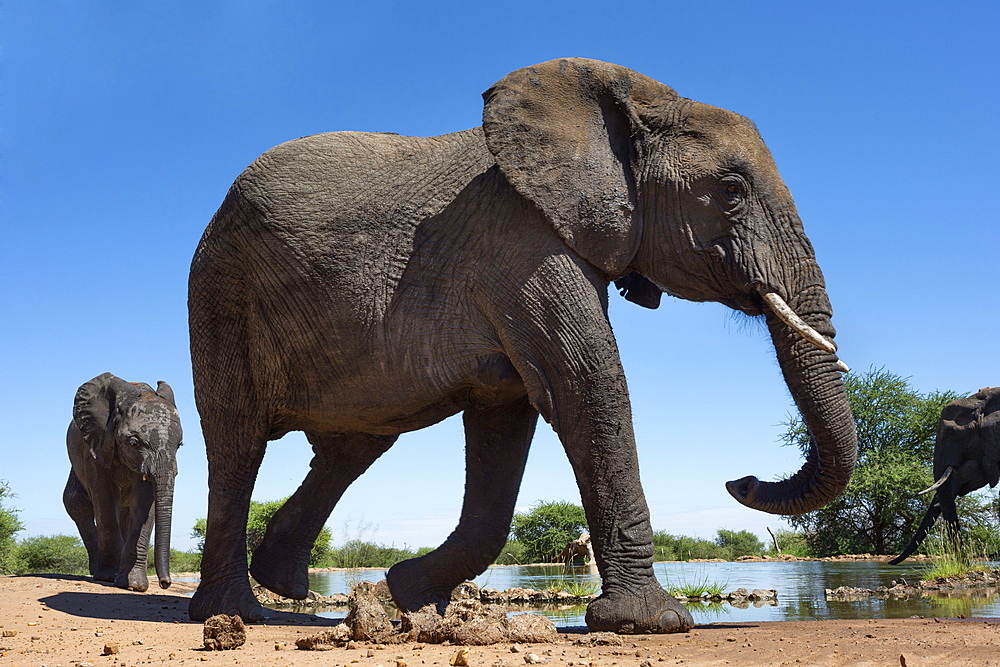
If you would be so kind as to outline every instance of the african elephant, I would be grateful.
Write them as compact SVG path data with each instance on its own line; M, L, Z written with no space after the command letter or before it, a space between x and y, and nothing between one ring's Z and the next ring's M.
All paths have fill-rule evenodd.
M570 566L577 558L582 559L587 563L593 563L595 558L591 541L588 533L581 533L579 537L567 543L563 550L553 558L551 562L556 563L563 563Z
M63 496L64 506L76 524L88 553L90 573L98 580L114 582L117 587L141 591L148 589L147 558L151 531L155 521L156 531L154 561L160 588L170 587L170 536L174 482L177 473L176 452L181 443L182 432L172 388L160 380L155 391L145 383L129 383L106 372L82 385L76 393L72 418L67 435L67 446L72 466Z
M260 584L290 598L306 596L308 549L345 489L401 435L463 411L466 443L466 491L458 526L437 550L393 566L386 575L395 603L404 610L446 604L453 586L484 571L505 544L529 446L539 413L557 432L577 477L604 589L586 612L590 629L629 632L673 632L691 627L691 615L656 584L649 513L640 483L628 390L608 316L608 284L617 278L626 298L655 308L661 292L696 301L713 300L766 320L785 379L816 443L799 473L777 483L747 477L727 484L731 494L750 507L781 514L811 511L837 496L849 480L857 454L854 424L842 384L824 281L790 195L753 123L737 114L679 97L671 88L623 67L586 59L563 59L515 71L486 91L482 127L429 138L350 132L319 134L282 144L264 153L236 179L197 247L189 277L189 320L195 390L209 461L209 510L201 583L188 609L193 620L224 612L258 620L263 612L248 586L244 530L253 484L268 441L302 429L315 451L307 477L270 523L249 571Z
M934 461L935 483L921 493L935 492L930 505L913 538L900 555L889 562L897 565L917 550L940 515L948 522L953 535L958 535L959 527L955 499L988 485L993 488L1000 479L1000 387L981 389L971 396L950 402L942 410L935 446Z

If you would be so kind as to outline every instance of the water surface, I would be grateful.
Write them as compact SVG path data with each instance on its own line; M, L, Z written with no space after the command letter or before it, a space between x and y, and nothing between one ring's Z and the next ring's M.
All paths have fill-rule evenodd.
M744 609L725 604L688 604L696 623L839 619L902 618L918 615L928 617L939 616L1000 617L1000 600L995 594L985 598L968 596L894 600L871 598L859 601L826 600L825 590L845 586L867 588L890 585L894 579L919 580L926 565L910 565L890 566L881 562L782 562L728 563L655 563L654 570L659 581L666 587L707 582L722 584L726 592L741 588L777 589L777 604L753 604ZM566 588L576 582L599 584L600 579L595 569L584 566L493 566L474 580L481 587L501 590L516 587L544 590L554 587ZM384 578L384 572L376 570L349 570L310 574L310 588L325 595L349 592L353 584L361 580L377 581ZM580 605L564 608L536 610L550 617L558 627L584 626L585 607ZM345 611L333 611L321 615L334 617L343 616Z

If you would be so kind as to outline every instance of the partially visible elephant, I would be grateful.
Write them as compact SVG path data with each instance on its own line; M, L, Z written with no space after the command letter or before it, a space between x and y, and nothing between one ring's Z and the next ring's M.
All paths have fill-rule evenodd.
M935 492L930 505L913 538L900 555L889 562L897 565L917 550L940 515L944 517L954 535L958 536L959 524L955 499L988 485L993 488L1000 479L1000 387L980 389L977 393L948 403L942 410L935 447L934 462L935 483L922 493Z
M458 527L436 551L391 567L386 577L395 602L404 610L446 605L453 587L485 570L504 546L538 414L557 431L577 478L604 590L588 607L587 624L593 631L672 632L690 629L693 618L655 581L649 512L640 483L629 395L608 313L608 286L615 280L627 299L655 308L662 292L694 301L716 301L766 321L786 383L815 441L800 472L774 483L747 476L726 485L735 498L749 507L780 514L808 513L838 496L850 478L857 454L854 423L842 383L824 279L793 202L754 123L736 114L680 97L671 88L621 66L577 58L551 61L513 72L484 93L483 127L430 138L344 132L305 137L268 150L238 177L209 225L193 257L189 282L189 316L194 385L208 455L209 503L201 582L188 611L195 621L223 612L258 621L264 613L247 584L245 530L249 502L266 444L292 430L304 430L314 450L311 469L300 487L273 517L249 569L256 581L287 598L305 597L309 548L345 489L394 443L398 436L464 411L466 446L466 493ZM433 463L416 474L433 477Z
M72 419L67 434L67 446L72 466L63 496L64 506L76 524L88 553L90 572L96 580L113 582L118 587L141 591L148 589L147 559L151 530L156 527L154 561L160 588L168 588L171 583L169 568L172 507L175 477L177 473L176 453L182 439L182 432L172 388L160 380L155 390L145 383L129 383L107 372L82 385L76 393Z
M559 562L569 565L578 558L583 559L587 563L594 563L595 557L589 533L581 533L578 538L570 541L563 549L551 562Z

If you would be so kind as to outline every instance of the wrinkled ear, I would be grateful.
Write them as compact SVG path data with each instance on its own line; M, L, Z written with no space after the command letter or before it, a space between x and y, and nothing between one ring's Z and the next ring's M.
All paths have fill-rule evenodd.
M174 393L170 385L163 380L157 382L156 394L165 399L176 408Z
M656 309L660 304L662 292L654 283L640 274L634 271L614 281L615 286L626 300L647 308Z
M483 126L488 146L504 176L518 192L540 208L563 239L576 253L612 276L622 275L636 252L642 232L641 210L638 205L635 173L637 139L645 131L637 109L652 99L657 104L678 98L672 89L626 68L597 61L573 58L551 61L512 72L484 93Z
M105 373L84 384L78 389L74 400L73 417L89 446L91 454L102 466L108 467L113 460L116 446L114 430L114 420L117 402L117 392L125 382L110 373Z

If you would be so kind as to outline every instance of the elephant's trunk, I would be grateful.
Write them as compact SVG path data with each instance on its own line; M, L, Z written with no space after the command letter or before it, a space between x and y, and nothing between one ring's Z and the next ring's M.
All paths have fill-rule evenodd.
M167 465L168 469L154 474L155 500L155 533L154 556L155 568L160 587L164 589L168 588L172 582L170 576L170 542L172 518L172 507L176 466Z
M791 515L813 511L833 500L843 491L850 479L858 455L854 420L841 379L841 364L834 353L820 348L790 326L772 310L767 310L766 318L784 378L811 436L812 446L801 469L791 477L777 482L762 482L751 476L727 483L727 489L743 505L769 513ZM834 335L826 293L822 287L814 286L799 294L790 308L810 327L831 342Z

